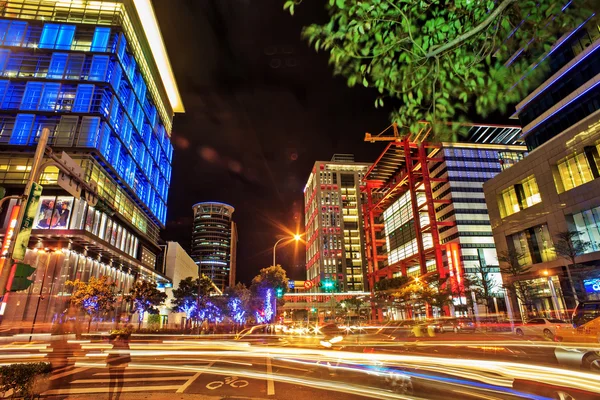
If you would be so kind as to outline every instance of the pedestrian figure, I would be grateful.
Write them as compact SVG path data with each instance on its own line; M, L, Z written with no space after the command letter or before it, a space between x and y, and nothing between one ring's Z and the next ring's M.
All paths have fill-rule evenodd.
M116 335L116 337L110 339L113 344L113 348L107 358L107 362L110 376L109 389L109 400L119 400L122 390L124 382L124 372L131 360L129 350L128 337L124 335Z

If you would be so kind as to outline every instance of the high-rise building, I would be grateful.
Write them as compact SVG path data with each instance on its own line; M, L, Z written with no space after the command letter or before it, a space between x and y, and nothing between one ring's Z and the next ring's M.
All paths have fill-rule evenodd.
M209 277L222 292L226 287L235 285L236 271L237 233L236 223L231 219L235 209L230 205L218 202L204 202L193 205L194 214L191 249L191 256L198 266L200 273Z
M373 289L383 280L402 276L416 278L437 273L442 277L449 277L455 290L456 307L466 303L462 279L466 274L477 275L482 265L497 282L496 288L501 288L500 274L483 192L483 183L523 158L527 148L519 143L520 128L509 126L487 126L477 125L470 128L467 138L471 143L435 143L411 141L409 137L390 139L390 143L378 159L364 176L364 191L366 196L364 219L369 280ZM397 306L390 302L386 310L396 318L410 318L417 314L430 314L431 310L407 307L400 302Z
M509 171L500 174L485 184L484 188L496 245L499 251L519 256L519 262L530 267L528 272L518 277L507 275L503 277L507 282L520 281L519 286L528 289L525 295L512 294L515 309L524 315L533 314L568 318L578 299L600 299L600 238L600 91L600 28L596 20L589 20L575 29L563 35L541 61L548 69L546 79L516 106L516 114L523 127L523 137L532 152ZM568 266L571 262L555 252L555 244L561 241L561 234L570 232L572 241L579 249L577 258L578 272L571 274Z
M331 161L319 161L315 163L304 190L306 246L307 279L313 282L315 291L327 290L346 291L363 291L365 287L366 262L364 248L364 232L362 221L361 181L371 164L355 162L353 155L334 155Z
M167 280L156 266L159 232L165 226L173 149L170 141L173 113L184 111L150 0L90 1L10 0L0 2L0 151L0 184L7 188L7 194L20 194L31 170L33 153L43 127L51 130L48 144L56 152L64 151L82 168L84 181L96 183L99 200L97 207L88 206L84 199L76 199L57 185L58 168L50 164L44 168L39 181L43 190L35 215L31 237L24 261L37 269L30 278L35 282L28 289L10 294L0 311L5 321L31 321L36 313L38 322L61 321L67 308L71 289L65 281L79 279L85 281L92 277L109 276L122 293L127 293L135 279ZM3 229L10 228L16 209L14 200L4 205L0 220ZM126 305L119 302L116 309L124 312Z

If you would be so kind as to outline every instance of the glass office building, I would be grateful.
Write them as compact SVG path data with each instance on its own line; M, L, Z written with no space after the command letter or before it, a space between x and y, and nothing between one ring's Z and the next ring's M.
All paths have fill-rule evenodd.
M513 250L522 255L521 263L531 267L528 273L518 278L534 289L531 304L523 304L513 295L514 310L541 316L568 317L579 299L597 299L599 294L589 282L600 277L600 253L597 211L600 206L600 155L600 82L597 77L600 72L600 26L592 17L562 36L544 56L537 60L533 67L543 64L547 68L546 79L517 105L514 117L518 118L523 128L523 137L532 152L509 171L501 173L484 186L496 247L501 251ZM575 232L575 239L589 244L576 259L580 271L574 274L570 283L566 265L572 263L554 252L559 233ZM516 279L505 275L504 280Z
M31 170L33 152L43 128L51 130L48 145L56 152L66 151L82 168L86 182L96 182L100 201L98 207L89 207L83 200L75 199L57 186L58 169L51 165L46 167L39 182L44 188L25 261L36 267L35 282L28 293L11 293L5 307L5 320L11 317L24 320L32 313L31 307L18 299L29 294L48 293L51 300L42 305L45 320L54 320L68 295L64 280L111 274L121 290L125 290L137 278L165 280L161 271L156 270L159 232L165 225L173 150L170 137L173 113L184 111L150 0L95 1L43 0L10 0L0 2L0 184L6 187L8 194L20 194ZM3 229L10 224L12 202L2 215Z
M199 273L211 278L215 285L223 292L226 287L235 285L236 274L237 228L232 216L235 210L231 205L218 202L203 202L193 205L194 216L191 249L191 256L198 266Z

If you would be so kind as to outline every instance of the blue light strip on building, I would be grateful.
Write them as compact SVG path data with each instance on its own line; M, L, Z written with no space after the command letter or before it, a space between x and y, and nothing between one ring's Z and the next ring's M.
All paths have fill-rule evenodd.
M519 108L517 108L517 113L524 109L527 105L550 87L555 83L560 80L560 78L577 66L590 55L596 51L600 46L596 46L589 52L577 61L561 74L557 77L540 91L534 95L524 104Z
M563 105L540 121L534 126L526 131L524 131L522 137L524 137L528 134L532 132L535 128L563 109L588 92L593 89L597 86L600 85L600 81L598 81L588 88L583 92L579 94L575 97L567 102L567 103Z

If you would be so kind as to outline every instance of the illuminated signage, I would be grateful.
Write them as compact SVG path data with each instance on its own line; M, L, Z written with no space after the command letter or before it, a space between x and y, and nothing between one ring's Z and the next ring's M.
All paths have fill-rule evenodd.
M600 278L595 278L597 279L592 279L584 280L584 286L587 293L600 294Z
M6 256L10 247L12 240L13 240L14 232L17 222L18 215L20 207L19 205L15 205L12 210L10 218L10 222L5 236L3 241L2 248L1 252L2 256Z

